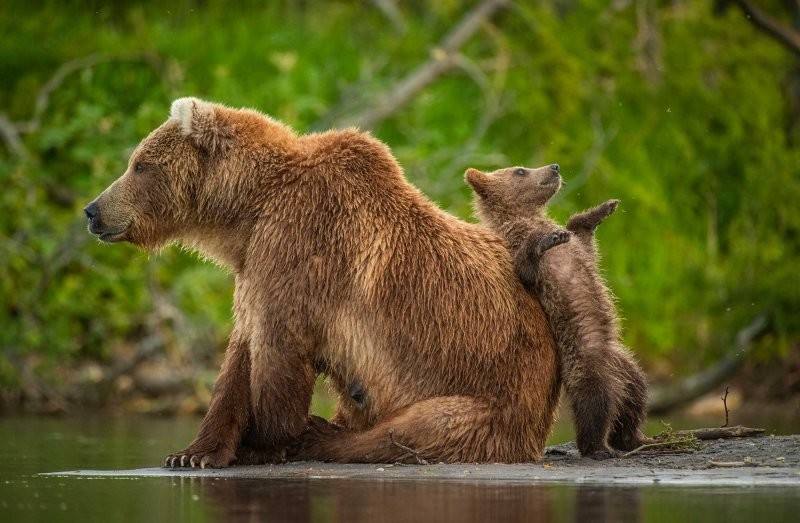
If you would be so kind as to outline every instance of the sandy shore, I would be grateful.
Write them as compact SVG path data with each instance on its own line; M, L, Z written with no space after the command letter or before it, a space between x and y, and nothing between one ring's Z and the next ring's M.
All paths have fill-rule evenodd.
M429 465L371 464L341 464L310 462L298 462L276 465L237 467L216 470L151 468L130 470L83 470L47 473L53 475L104 477L203 477L255 479L373 479L396 480L460 480L498 482L582 483L643 485L649 484L690 485L771 485L800 486L800 435L771 436L705 441L702 449L685 453L643 452L629 457L599 461L580 457L572 443L547 448L546 454L542 462L527 464L433 464Z

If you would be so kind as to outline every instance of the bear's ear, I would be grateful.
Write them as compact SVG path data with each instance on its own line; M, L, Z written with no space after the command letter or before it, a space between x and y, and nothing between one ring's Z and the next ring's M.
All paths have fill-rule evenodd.
M171 106L170 117L180 124L182 134L192 139L196 146L212 153L226 150L229 142L233 135L231 127L217 111L214 104L192 97L183 97L175 100Z
M486 198L489 191L489 178L485 173L473 168L469 168L465 173L465 180L472 188L477 195L482 198Z

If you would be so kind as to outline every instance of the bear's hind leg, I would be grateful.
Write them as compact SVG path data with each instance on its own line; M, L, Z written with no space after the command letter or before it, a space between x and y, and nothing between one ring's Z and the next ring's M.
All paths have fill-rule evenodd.
M369 463L508 462L534 461L541 458L547 427L540 431L525 425L524 420L516 419L520 426L504 427L499 420L510 417L501 415L487 400L464 396L449 396L423 400L404 408L393 416L362 432L346 430L318 418L312 419L307 431L300 439L290 459ZM536 437L541 432L542 438Z
M647 409L647 384L645 375L634 359L633 355L623 348L614 358L616 367L624 384L624 393L621 400L619 411L610 435L610 444L615 449L623 451L630 451L644 444L654 442L643 433L642 428L646 419Z
M582 346L581 351L565 359L564 371L564 383L574 420L576 435L576 444L581 455L595 459L605 459L620 456L617 452L609 446L608 439L621 402L622 382L617 379L616 372L605 360L607 351L600 350L596 347Z

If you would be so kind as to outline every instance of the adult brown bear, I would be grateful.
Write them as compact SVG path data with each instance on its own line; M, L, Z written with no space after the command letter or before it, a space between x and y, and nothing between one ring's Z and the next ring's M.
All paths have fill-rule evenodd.
M403 172L384 143L354 129L301 136L279 122L252 110L236 110L189 97L174 101L169 119L141 142L132 155L126 172L85 209L91 231L107 242L127 241L152 250L176 240L229 267L235 274L235 324L207 414L194 441L187 448L167 457L166 466L227 466L231 464L281 459L286 446L294 447L297 459L381 462L412 459L406 447L414 448L420 458L449 462L515 462L539 460L554 417L560 386L555 342L541 307L520 284L504 241L489 230L459 220L442 211L405 180ZM309 419L309 408L316 371L326 372L341 396L335 425ZM356 379L367 393L368 402L356 409L346 389Z

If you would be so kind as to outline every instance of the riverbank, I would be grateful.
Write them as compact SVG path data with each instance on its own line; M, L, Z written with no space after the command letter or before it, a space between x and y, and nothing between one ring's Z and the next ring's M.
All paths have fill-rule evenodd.
M573 442L548 448L542 462L527 464L443 464L421 465L379 464L336 464L313 462L299 462L277 465L238 467L216 470L151 468L128 470L82 470L47 473L48 476L116 477L123 478L152 477L183 477L245 479L303 479L456 480L487 482L561 483L633 485L657 484L672 485L749 486L764 485L800 486L800 435L738 438L703 441L701 449L677 452L660 451L640 452L628 457L597 461L579 456Z

